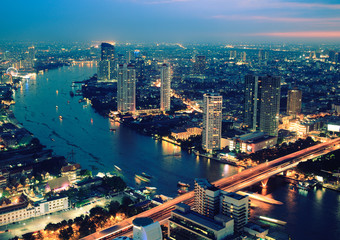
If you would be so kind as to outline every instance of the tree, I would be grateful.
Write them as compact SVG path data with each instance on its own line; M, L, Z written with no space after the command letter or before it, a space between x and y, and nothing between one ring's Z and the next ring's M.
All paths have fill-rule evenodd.
M103 208L98 206L93 208L90 210L90 216L92 217L97 215L102 216L107 216L107 211Z
M74 232L72 227L68 227L68 228L61 230L59 236L60 239L67 240L71 238L73 236Z
M109 205L108 204L109 213L113 215L115 215L118 211L120 209L120 205L119 202L115 201L111 201Z

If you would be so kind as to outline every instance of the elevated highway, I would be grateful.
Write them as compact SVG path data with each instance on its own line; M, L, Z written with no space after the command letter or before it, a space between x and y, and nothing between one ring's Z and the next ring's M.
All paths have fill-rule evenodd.
M272 161L260 164L257 166L243 171L232 176L223 178L212 183L217 187L226 191L235 192L245 188L296 166L301 162L323 155L336 150L340 148L340 137L296 152L279 158ZM150 217L155 221L159 221L161 224L169 218L172 210L174 210L176 204L183 202L192 206L195 192L191 191L161 205L146 211L133 217L126 219L118 224L83 238L83 240L106 239L112 239L121 236L132 236L132 222L135 217Z

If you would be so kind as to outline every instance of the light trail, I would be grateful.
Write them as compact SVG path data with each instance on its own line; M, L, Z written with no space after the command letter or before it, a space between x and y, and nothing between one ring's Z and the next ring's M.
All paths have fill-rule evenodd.
M320 156L339 149L340 147L340 138L337 138L328 142L322 143L279 158L272 161L260 164L257 166L243 171L235 175L218 180L212 183L217 187L225 191L234 192L238 191L261 181L279 173L287 170L296 166L303 161ZM163 221L169 218L172 210L174 209L176 204L183 202L192 206L193 204L194 192L191 191L165 203L135 216L122 221L118 224L101 231L92 234L86 237L82 238L83 240L106 239L112 239L121 236L132 236L132 220L138 217L149 217L156 221Z

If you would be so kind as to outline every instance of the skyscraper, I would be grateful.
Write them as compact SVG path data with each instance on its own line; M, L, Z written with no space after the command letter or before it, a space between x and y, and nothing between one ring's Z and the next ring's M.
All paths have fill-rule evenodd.
M125 64L121 64L118 69L118 73L117 94L117 99L118 111L123 112L128 112L132 113L135 112L136 108L136 74L134 66L130 64L129 65Z
M202 215L212 218L219 213L220 203L220 189L211 184L205 179L195 179L195 187L194 191L195 195L194 200L195 211L201 214Z
M244 116L244 124L252 130L259 130L265 132L269 135L274 136L278 136L279 106L280 108L280 93L281 85L280 77L268 76L261 76L247 75L245 78L245 93Z
M302 95L302 91L297 89L293 89L288 91L287 106L287 114L293 116L295 119L297 115L301 113L301 107Z
M171 94L171 77L170 66L164 63L161 68L161 84L160 103L160 110L163 111L168 111L170 110Z
M116 76L116 67L115 50L114 46L108 43L102 43L101 46L101 59L98 66L98 78L102 80L110 80L115 78Z
M204 94L203 107L203 120L202 143L202 148L207 151L210 151L220 149L221 134L222 118L222 96L215 94Z

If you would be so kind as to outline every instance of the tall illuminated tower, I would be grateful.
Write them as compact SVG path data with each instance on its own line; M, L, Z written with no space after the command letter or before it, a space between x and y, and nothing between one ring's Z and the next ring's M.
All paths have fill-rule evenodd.
M279 113L280 101L280 96L281 84L280 77L268 76L261 76L247 75L245 78L245 93L244 116L244 124L252 130L259 130L268 134L272 136L277 136L278 134Z
M114 46L108 43L102 43L101 46L101 59L98 66L98 78L102 80L110 80L115 78L116 76L116 67L115 54L115 50Z
M302 91L297 89L293 89L288 91L287 106L287 114L293 116L294 118L299 114L301 113L301 107L302 95Z
M160 110L163 111L170 111L171 93L171 72L170 65L164 63L161 68L161 83L160 102Z
M204 103L203 110L203 120L202 143L202 148L207 151L211 152L212 150L216 150L220 149L221 136L222 116L222 96L215 94L204 94L203 105Z
M123 113L128 112L132 113L135 112L136 108L136 74L134 66L130 64L129 65L125 64L120 64L118 70L117 95L117 99L118 111L123 112Z

